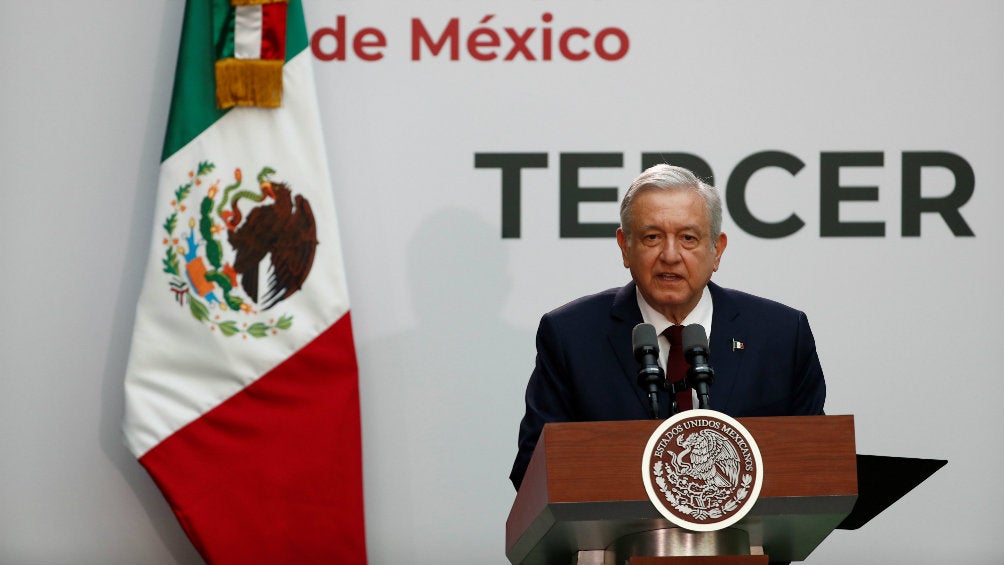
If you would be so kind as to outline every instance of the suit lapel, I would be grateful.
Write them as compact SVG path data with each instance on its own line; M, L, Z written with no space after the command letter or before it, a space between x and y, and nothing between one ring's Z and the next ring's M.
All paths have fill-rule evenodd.
M637 377L638 365L633 354L632 333L635 326L643 321L636 297L636 287L634 282L630 282L619 290L615 297L611 310L612 325L608 337L609 342L622 368L622 375L628 382L628 386L634 391L643 411L648 409L648 402L647 395L637 383Z
M739 348L735 343L743 344L748 341L749 336L743 322L739 306L729 293L714 283L709 281L708 288L711 292L713 303L713 312L711 334L709 339L710 357L710 365L715 369L715 381L712 388L711 407L716 410L727 412L733 390L741 370L744 357L744 350Z

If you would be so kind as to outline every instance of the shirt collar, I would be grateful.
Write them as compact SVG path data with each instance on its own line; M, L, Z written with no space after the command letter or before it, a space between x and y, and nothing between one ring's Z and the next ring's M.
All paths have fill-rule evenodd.
M711 325L713 314L713 301L710 292L706 285L699 301L692 311L686 316L681 325L699 324L704 327L706 335L711 336ZM664 330L673 324L663 315L648 304L636 286L636 297L643 321L654 326L657 335L661 335Z

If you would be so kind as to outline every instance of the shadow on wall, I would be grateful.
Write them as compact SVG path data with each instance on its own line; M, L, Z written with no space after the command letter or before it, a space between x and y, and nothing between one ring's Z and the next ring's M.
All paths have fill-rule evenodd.
M523 392L533 364L533 333L514 327L502 317L511 289L508 250L495 228L462 209L444 209L428 217L409 243L406 277L417 322L412 328L360 347L360 371L364 396L364 448L367 454L367 523L372 524L407 523L395 532L396 544L415 548L445 544L458 550L452 532L467 531L470 544L497 543L513 493L508 475L516 449L517 428L523 409Z
M152 527L175 563L190 565L205 563L185 534L164 497L151 478L125 446L122 425L124 414L124 381L137 304L149 250L155 202L159 165L181 25L183 6L176 3L165 4L159 41L156 80L152 90L166 95L152 99L143 142L142 161L136 183L136 197L133 207L127 256L118 291L102 389L102 412L99 433L100 448L122 475L148 517ZM164 555L151 548L144 562L153 563ZM146 545L142 540L135 545Z

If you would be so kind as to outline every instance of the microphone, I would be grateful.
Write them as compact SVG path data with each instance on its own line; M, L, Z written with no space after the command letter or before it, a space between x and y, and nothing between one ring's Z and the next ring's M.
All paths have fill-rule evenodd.
M632 333L632 343L634 355L641 366L637 375L638 384L648 392L651 414L653 419L658 419L659 413L658 390L665 380L664 372L658 363L659 350L658 337L652 324L642 323L635 326Z
M709 409L710 397L710 385L714 380L714 372L709 363L709 348L707 336L704 328L699 324L691 324L683 328L682 335L682 342L684 354L687 361L691 366L687 377L690 385L696 390L698 399L698 408L703 409Z

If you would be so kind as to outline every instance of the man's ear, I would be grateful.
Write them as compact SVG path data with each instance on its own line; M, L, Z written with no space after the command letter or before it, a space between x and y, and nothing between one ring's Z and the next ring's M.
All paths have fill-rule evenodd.
M617 242L622 254L622 261L625 268L630 268L628 257L628 242L625 234L622 228L618 227L616 231L616 236Z
M723 254L727 245L727 235L723 232L719 234L719 235L716 241L715 248L715 255L714 271L718 270L720 261Z

